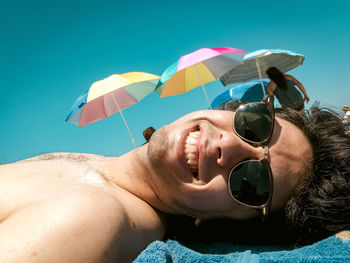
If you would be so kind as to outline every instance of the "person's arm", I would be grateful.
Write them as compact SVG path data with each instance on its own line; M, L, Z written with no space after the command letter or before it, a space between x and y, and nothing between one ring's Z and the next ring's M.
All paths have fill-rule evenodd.
M274 90L276 89L276 85L274 81L271 80L268 84L267 87L267 91L269 95L274 95Z
M290 75L285 75L289 77L288 78L292 79L294 85L296 85L300 90L303 94L304 96L304 100L308 101L307 102L307 104L310 100L310 98L309 98L305 89L302 83L297 80L297 79Z

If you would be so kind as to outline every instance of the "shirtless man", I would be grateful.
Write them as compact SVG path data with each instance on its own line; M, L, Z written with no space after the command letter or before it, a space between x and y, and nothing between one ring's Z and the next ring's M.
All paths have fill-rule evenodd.
M149 143L119 157L106 157L89 154L63 153L46 154L13 163L0 166L0 263L33 262L70 262L130 262L153 241L163 239L166 231L166 220L164 214L186 215L194 218L205 219L224 217L239 219L248 219L259 215L256 209L245 206L233 200L228 191L228 176L233 166L245 160L260 159L267 155L264 146L256 146L240 138L233 129L233 119L236 112L211 110L191 113L166 126L159 129L153 134ZM284 207L299 179L311 168L312 148L305 134L293 124L276 116L273 133L269 142L268 158L273 176L273 188L271 212Z

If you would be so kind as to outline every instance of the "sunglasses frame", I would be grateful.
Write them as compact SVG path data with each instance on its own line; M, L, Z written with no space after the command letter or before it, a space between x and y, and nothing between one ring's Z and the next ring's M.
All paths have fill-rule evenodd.
M229 175L228 180L228 189L231 196L235 201L242 205L256 209L260 213L262 220L267 219L269 215L271 206L273 189L273 177L272 172L268 158L269 150L267 145L271 138L273 133L274 127L274 122L275 118L274 107L273 108L274 103L273 96L267 94L261 102L251 103L247 104L263 104L267 106L271 113L272 124L270 129L268 138L261 142L257 142L249 140L239 135L234 127L235 132L241 139L254 145L255 146L264 145L264 157L258 160L247 160L239 163L232 168ZM244 203L240 201L234 197L231 191L230 183L230 179L232 175L232 173L236 168L236 167L240 165L249 162L259 162L263 164L267 170L269 177L269 184L270 190L267 202L259 206L249 205ZM246 104L240 106L237 110L235 116L236 117L237 112L239 112L240 108L245 106Z
M270 210L272 198L273 188L273 177L270 165L269 166L268 155L268 146L264 147L265 154L264 152L264 157L258 160L250 160L244 161L240 163L233 167L229 175L228 182L228 189L231 196L235 201L242 205L252 208L256 209L260 214L263 220L268 218ZM263 204L259 206L250 205L242 202L235 198L232 193L231 190L230 183L230 179L232 175L232 173L236 168L236 167L245 163L249 163L250 162L257 162L262 163L265 167L268 173L269 177L269 185L270 189L269 194L267 201Z

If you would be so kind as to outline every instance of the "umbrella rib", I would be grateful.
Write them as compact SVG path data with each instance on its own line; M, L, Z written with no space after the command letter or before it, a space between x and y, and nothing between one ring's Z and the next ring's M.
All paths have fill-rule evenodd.
M200 75L197 68L196 63L194 66L198 77L201 84L201 86L202 88L207 101L210 109L212 109L210 103L208 96L205 89L202 81L200 77Z
M113 100L115 103L122 118L124 123L126 126L130 136L133 144L134 144L135 148L138 146L136 144L133 136L130 129L129 128L123 114L121 109L119 105L115 96L114 97L114 93L112 93L112 96Z
M258 57L256 60L256 67L257 65L259 75L262 88L264 94L264 98L266 96L266 92L265 91L263 82L261 73L260 66L258 61Z

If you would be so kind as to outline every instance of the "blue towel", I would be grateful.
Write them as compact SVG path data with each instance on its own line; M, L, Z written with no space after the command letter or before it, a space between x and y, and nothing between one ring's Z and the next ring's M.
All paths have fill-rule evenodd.
M160 241L156 241L150 244L138 257L134 262L139 263L170 263L174 262L179 263L203 263L207 262L213 263L217 262L244 263L263 263L267 262L282 263L317 263L343 263L350 262L350 242L332 236L312 245L296 248L292 248L285 250L276 251L277 247L252 247L248 250L243 251L244 247L237 246L229 243L217 243L207 246L196 244L188 248L176 241L170 240L164 242Z

